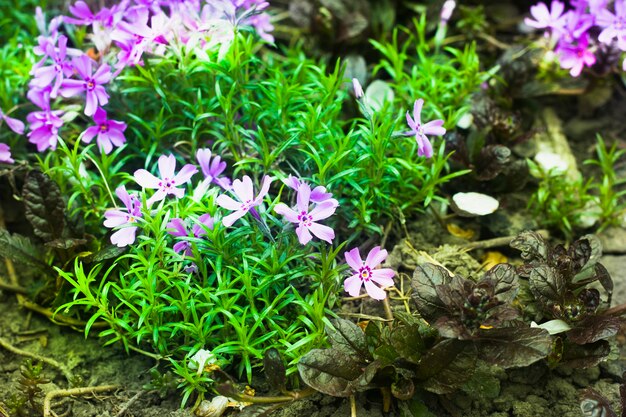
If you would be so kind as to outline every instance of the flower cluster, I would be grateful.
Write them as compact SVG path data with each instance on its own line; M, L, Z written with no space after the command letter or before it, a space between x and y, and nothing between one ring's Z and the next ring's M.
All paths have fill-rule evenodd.
M268 192L273 179L264 175L259 192L255 195L253 180L247 175L233 181L231 187L229 178L221 176L227 165L218 155L214 157L209 149L199 149L195 155L205 177L197 188L206 191L210 184L218 185L223 191L215 200L217 205L232 212L221 219L222 226L229 227L249 212L260 224L265 224L256 208L260 206ZM296 224L296 234L300 243L305 246L315 237L331 244L335 236L334 229L319 222L334 214L340 203L322 186L311 187L307 182L291 175L282 182L296 192L296 204L293 208L283 203L276 204L273 211L284 216L287 222ZM382 288L392 286L394 272L389 269L376 269L386 258L387 252L377 247L370 252L365 261L361 260L358 247L346 253L346 260L356 273L346 279L344 286L346 291L353 296L357 296L362 285L371 297L379 301L387 296ZM177 199L183 198L185 191L184 186L198 170L193 164L186 164L176 174L176 158L172 155L161 155L157 162L159 178L145 169L138 169L134 175L135 182L144 188L157 190L145 201L148 207L170 195ZM112 209L105 212L104 226L117 229L111 236L111 242L119 247L124 247L134 243L138 229L144 219L142 208L142 194L130 194L123 185L116 189L116 194L125 206L121 209ZM208 212L196 218L195 224L192 219L172 218L167 224L167 232L177 240L172 249L187 258L193 257L192 241L206 237L208 229L213 231L215 220ZM198 270L197 266L193 263L184 270L190 274ZM0 157L5 150L0 146Z
M27 118L29 125L28 141L37 146L37 151L55 150L59 139L59 132L63 125L63 112L54 108L57 97L68 98L81 97L84 101L84 115L93 116L96 126L89 127L83 134L83 141L88 142L97 134L98 149L107 154L126 141L124 135L125 123L107 119L103 108L109 101L107 87L125 68L143 64L145 54L164 55L168 47L182 44L193 49L198 56L208 59L208 51L219 50L218 59L222 59L231 46L237 27L246 26L253 27L261 38L272 43L274 38L268 33L273 30L268 13L264 12L269 3L259 0L195 0L191 1L169 0L154 1L130 0L93 11L85 1L78 1L69 7L71 15L54 18L47 27L41 9L37 7L36 20L41 34L33 52L41 58L31 69L32 79L29 84L28 99L40 109L30 113ZM68 38L59 32L60 24L91 27L88 36L95 48L92 54L68 47Z
M579 76L584 68L595 64L599 55L610 56L615 52L626 51L626 0L617 0L610 2L603 0L578 0L570 2L573 8L566 11L565 4L557 0L553 0L549 7L544 3L539 3L531 7L530 12L532 17L526 18L524 23L534 28L545 30L558 57L561 67L569 70L570 74L575 77ZM622 63L622 68L626 71L626 59Z

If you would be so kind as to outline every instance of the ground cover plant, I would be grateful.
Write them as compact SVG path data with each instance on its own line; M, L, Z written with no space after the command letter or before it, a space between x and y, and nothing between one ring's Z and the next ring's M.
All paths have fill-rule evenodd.
M424 409L423 393L469 392L495 369L527 367L542 361L551 368L595 366L613 353L624 305L611 307L614 281L599 261L601 246L591 234L575 239L583 229L621 227L624 220L624 183L617 171L624 152L598 137L596 159L587 160L599 179L572 183L561 173L513 153L514 146L529 139L523 121L507 119L514 97L498 97L509 85L500 73L504 64L480 56L480 39L448 33L455 2L437 5L434 20L428 8L367 43L370 61L363 72L349 59L312 54L304 41L283 42L276 13L268 2L253 0L187 1L132 1L97 3L76 1L63 10L32 4L17 7L4 19L0 93L0 220L0 256L34 273L27 288L14 275L1 288L19 294L18 303L46 315L54 322L156 361L151 390L174 384L181 407L191 407L199 416L224 396L258 416L269 410L267 404L295 401L316 392L353 399L360 391L381 390L384 412L417 404ZM406 271L389 267L390 250L417 218L429 218L456 236L468 235L447 212L448 196L457 191L492 191L505 196L536 181L527 206L542 223L568 240L555 245L533 230L505 238L521 259L465 276L435 261L415 265L405 286ZM622 42L610 19L620 14L622 5L601 6L604 17L586 25L595 13L585 1L562 17L556 0L548 23L542 6L533 7L527 25L550 29L560 64L576 77L593 62L586 54L572 67L566 48L588 48L586 29L600 27L599 43ZM50 401L41 405L41 362L22 366L21 394L5 402L12 413L50 412ZM344 318L346 305L375 302L373 314L356 313L359 323ZM585 405L609 412L610 404L601 395L589 393ZM249 388L263 372L272 392L255 396ZM456 29L462 31L485 10L465 9ZM66 376L67 385L80 390L82 381ZM573 24L576 38L561 33ZM25 23L15 29L7 25L12 19ZM586 225L581 219L592 214L596 221Z

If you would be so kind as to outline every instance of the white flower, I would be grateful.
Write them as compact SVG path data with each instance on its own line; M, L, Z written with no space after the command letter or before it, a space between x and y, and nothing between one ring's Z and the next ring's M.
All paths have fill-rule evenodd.
M197 370L197 375L199 376L207 365L215 364L218 358L209 350L201 349L192 356L188 365L189 369L193 370Z

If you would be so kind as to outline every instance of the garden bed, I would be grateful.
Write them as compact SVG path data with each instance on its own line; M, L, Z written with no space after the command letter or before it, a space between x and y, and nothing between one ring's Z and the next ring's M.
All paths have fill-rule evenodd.
M258 0L77 2L0 1L0 268L0 416L321 416L484 417L525 416L615 416L626 413L624 352L626 348L626 132L622 121L626 98L626 35L620 23L626 16L625 1L530 4L512 0L492 7L478 3L340 0L262 2Z

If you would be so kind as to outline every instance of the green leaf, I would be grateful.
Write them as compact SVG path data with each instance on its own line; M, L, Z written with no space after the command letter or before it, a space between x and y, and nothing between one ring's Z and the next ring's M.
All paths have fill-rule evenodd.
M440 299L437 290L437 286L450 284L452 278L444 268L437 265L428 264L419 265L415 270L411 282L411 286L413 290L412 296L422 317L429 321L433 321L447 313L446 305Z
M481 329L479 333L479 354L481 359L489 363L507 368L512 367L521 367L529 365L548 356L551 351L552 344L552 340L549 334L546 330L538 328L509 327L507 328Z
M46 241L52 241L62 236L65 225L65 203L61 196L61 192L57 184L40 171L33 170L28 173L23 189L23 196L25 207L25 215L34 228L34 233L39 237Z

